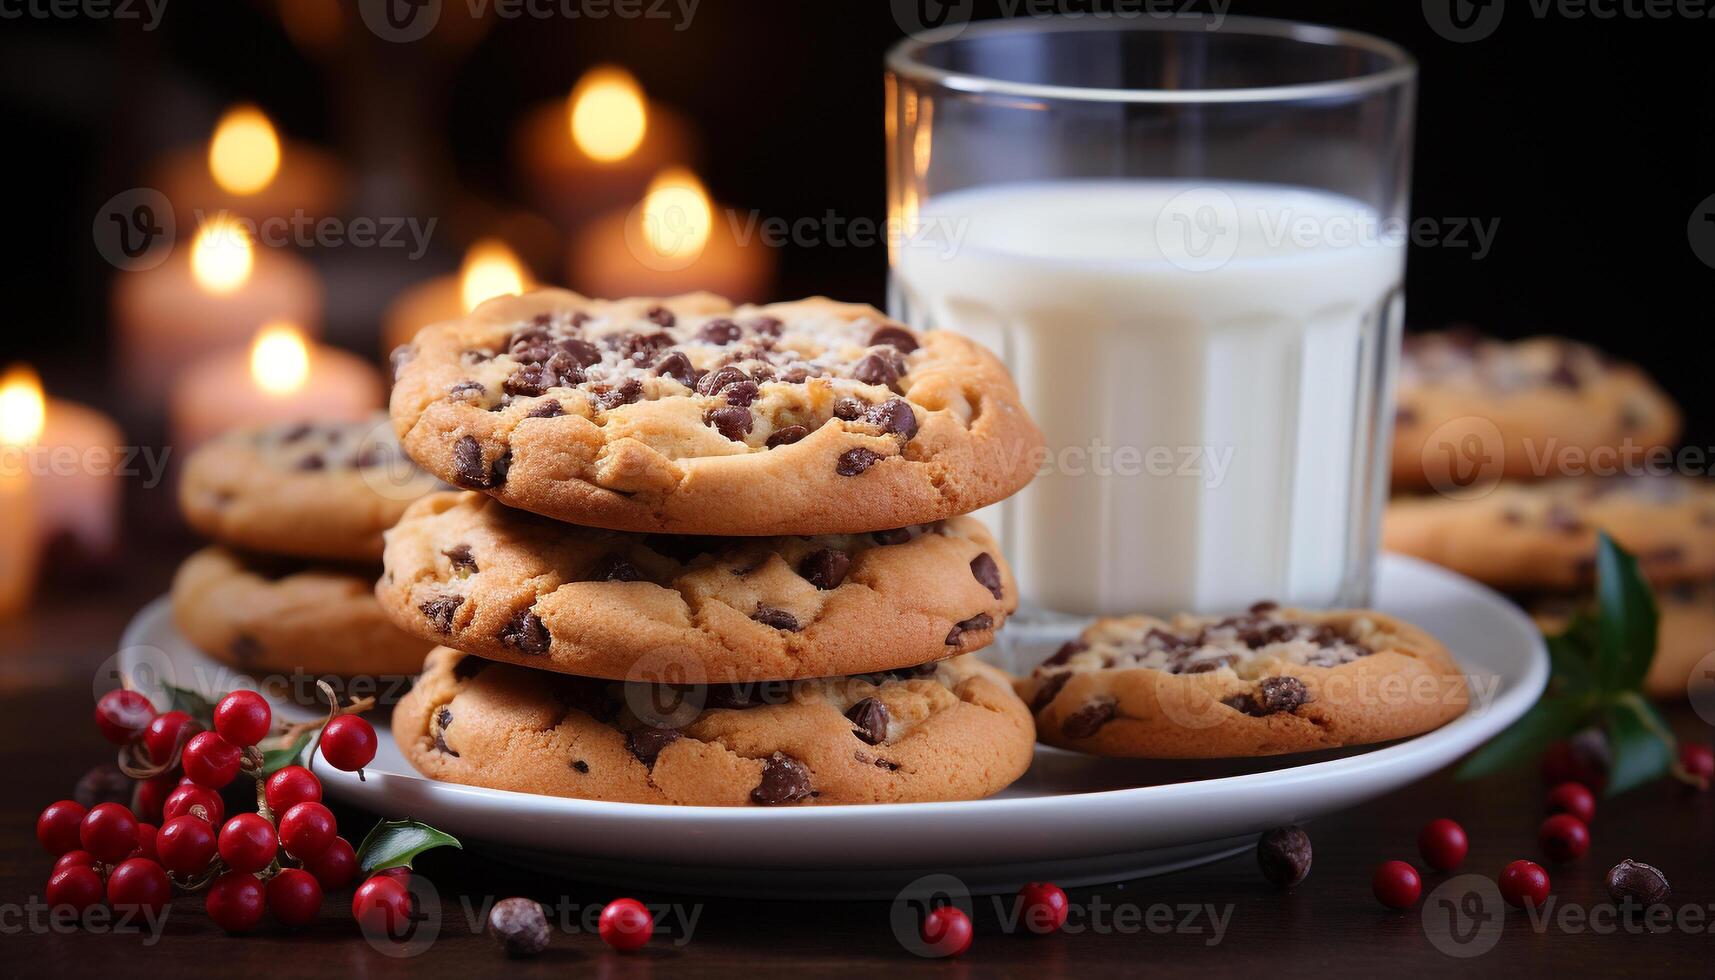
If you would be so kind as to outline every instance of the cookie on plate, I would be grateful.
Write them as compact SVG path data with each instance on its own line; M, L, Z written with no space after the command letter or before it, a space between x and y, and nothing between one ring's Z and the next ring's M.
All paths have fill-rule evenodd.
M1596 450L1619 450L1636 459L1674 443L1680 430L1680 414L1670 399L1639 368L1609 360L1590 347L1563 338L1539 337L1513 342L1488 339L1468 330L1408 335L1404 344L1398 388L1393 465L1394 485L1404 488L1440 486L1463 468L1489 459L1487 475L1520 478L1559 476L1558 453L1574 453L1581 462Z
M737 308L710 294L603 302L557 289L489 300L463 319L426 327L398 356L391 412L405 450L423 467L451 484L484 491L509 505L580 525L635 531L692 534L802 534L845 533L931 522L977 509L1013 494L1033 476L1042 440L1004 367L984 348L952 332L914 333L869 307L821 299Z
M1383 522L1383 545L1386 549L1426 559L1501 589L1516 591L1581 591L1593 582L1598 530L1605 530L1618 544L1637 557L1647 578L1660 585L1715 577L1715 481L1692 477L1642 476L1580 477L1530 483L1501 483L1482 496L1466 499L1438 496L1396 498L1388 505Z
M1427 732L1462 714L1469 698L1464 676L1445 647L1422 629L1367 609L1313 613L1259 602L1245 614L1223 618L1181 615L1170 621L1143 616L1100 619L1016 685L1036 716L1038 738L1048 744L1099 755L1152 758L1251 757L1379 742Z
M425 652L433 646L398 630L384 614L373 593L374 575L353 570L311 566L284 560L242 554L212 546L193 555L179 568L170 593L175 623L189 641L204 652L236 668L258 674L301 672L345 676L410 675L420 668Z
M1705 658L1715 654L1715 580L1683 583L1658 589L1656 593L1659 614L1657 652L1644 682L1644 691L1652 697L1663 699L1682 699L1696 691L1699 699L1715 689L1712 678L1696 676L1697 665ZM1579 606L1589 604L1591 600L1562 596L1535 596L1526 600L1526 606L1546 634L1562 632Z
M882 803L974 799L998 792L1022 775L1030 763L1034 738L1028 712L1002 672L967 656L889 674L685 688L603 681L524 669L441 648L430 654L417 683L391 717L395 741L413 766L432 779L504 790L595 800L717 806Z
M985 647L1017 604L1017 587L994 539L980 522L970 517L867 534L763 538L712 538L626 533L566 525L504 507L479 493L444 493L421 500L387 536L384 574L375 591L398 626L421 637L483 656L557 672L617 679L640 679L652 671L684 670L693 682L844 675L916 665Z
M196 531L234 548L313 559L373 562L381 557L381 532L393 525L409 504L442 485L405 458L384 416L367 423L330 422L298 423L234 430L199 447L188 459L180 487L180 504L186 519Z

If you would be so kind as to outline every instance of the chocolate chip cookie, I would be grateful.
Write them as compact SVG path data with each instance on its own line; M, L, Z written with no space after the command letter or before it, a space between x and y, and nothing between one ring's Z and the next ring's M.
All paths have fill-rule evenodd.
M969 517L866 534L763 538L714 538L626 533L566 525L502 506L479 493L443 493L414 504L387 537L384 574L376 590L383 606L403 630L486 657L564 673L633 680L643 671L677 668L699 681L816 677L900 668L969 652L987 645L1017 603L1017 588L995 542L981 522Z
M1028 713L1002 672L969 656L879 675L688 687L599 681L490 662L445 647L430 653L420 679L392 714L394 739L413 766L432 779L504 790L597 800L686 805L773 806L907 802L976 799L998 792L1023 774L1032 758L1033 734Z
M1652 697L1665 700L1684 699L1694 691L1709 692L1715 679L1694 674L1699 661L1715 653L1715 580L1682 583L1657 589L1656 594L1659 616L1656 654L1644 682L1644 690ZM1593 599L1564 596L1535 596L1525 599L1526 606L1546 634L1562 632L1579 607L1592 605Z
M399 631L383 612L373 593L374 573L243 554L212 546L193 555L179 568L170 593L175 622L187 639L203 652L238 669L257 674L283 674L298 670L312 675L367 676L410 675L420 667L426 651L433 646Z
M1100 619L1015 686L1036 716L1038 738L1048 744L1099 755L1153 758L1249 757L1372 743L1428 732L1463 713L1469 696L1463 675L1445 647L1421 629L1380 613L1364 610L1316 612L1282 608L1265 601L1241 615L1222 618L1181 615L1169 622L1145 616Z
M188 459L180 487L180 504L193 529L231 547L304 558L372 562L381 557L381 532L395 523L407 505L442 485L405 458L385 417L379 416L369 423L317 422L234 430L198 448Z
M1462 499L1434 496L1398 498L1389 504L1384 520L1383 547L1440 564L1492 586L1511 591L1581 591L1594 580L1597 530L1604 530L1638 559L1647 578L1659 585L1715 577L1715 481L1693 477L1641 476L1569 478L1531 483L1502 483L1481 497Z
M1596 450L1617 451L1634 460L1674 443L1680 430L1680 414L1672 402L1639 368L1609 360L1592 348L1562 338L1540 337L1510 343L1486 338L1468 330L1409 335L1403 347L1392 467L1395 486L1403 488L1440 487L1464 468L1479 467L1488 477L1537 478L1561 475L1565 460L1587 461Z
M593 300L560 289L490 300L465 318L427 328L399 352L391 412L406 451L425 469L454 485L483 491L510 505L581 525L633 531L691 534L804 534L845 533L931 522L977 509L1017 492L1034 474L1042 441L1005 369L991 353L953 332L914 333L869 307L819 299L737 308L707 293L660 299Z

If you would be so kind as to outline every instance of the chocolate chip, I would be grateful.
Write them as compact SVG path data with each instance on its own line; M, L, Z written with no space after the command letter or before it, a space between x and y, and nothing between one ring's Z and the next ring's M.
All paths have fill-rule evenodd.
M1088 703L1076 710L1062 721L1061 728L1063 734L1069 738L1079 739L1091 737L1102 727L1114 718L1117 707L1113 701L1102 700Z
M570 360L581 368L588 368L598 363L603 359L600 351L593 343L577 338L565 338L556 343L557 352L566 355Z
M544 361L553 354L550 331L541 326L534 326L514 333L509 340L507 345L508 353L521 364L530 364Z
M486 385L473 380L466 380L450 386L447 390L447 397L452 400L474 402L487 393Z
M1261 717L1277 713L1294 711L1308 700L1308 693L1301 681L1290 676L1269 677L1259 683L1254 694L1242 695L1224 699L1223 703L1253 717Z
M676 318L673 312L660 305L652 305L645 313L645 318L661 327L671 327L675 325Z
M551 384L556 383L560 386L572 386L584 383L587 379L584 369L571 354L561 351L553 354L543 366L551 379Z
M463 572L474 573L478 571L478 567L473 555L471 547L467 544L461 544L442 552L455 572Z
M583 760L574 760L571 764L571 768L581 774L587 774L590 770L588 763Z
M495 904L488 917L489 931L508 956L518 958L534 956L546 948L550 939L549 927L541 905L534 900L514 897L503 900Z
M1258 865L1265 879L1277 887L1289 888L1303 881L1310 871L1312 860L1312 850L1309 838L1298 826L1287 826L1268 830L1259 837L1257 848Z
M993 627L993 617L987 613L980 613L968 619L957 623L952 628L944 641L948 645L957 645L961 643L963 633L969 631L986 630Z
M871 533L871 537L877 544L887 546L907 543L917 537L920 531L915 527L906 527L902 528L876 531Z
M656 362L654 369L655 375L670 377L688 387L694 385L697 379L697 371L688 357L681 351L672 351Z
M1671 888L1664 874L1658 868L1627 858L1612 868L1607 874L1605 881L1608 892L1615 903L1623 908L1627 906L1647 908L1664 902L1671 894Z
M1414 426L1418 420L1418 414L1412 407L1402 405L1396 409L1395 422L1396 427L1408 428Z
M868 346L888 345L902 353L909 354L919 348L919 343L910 331L897 325L888 324L877 328L868 339Z
M488 486L493 489L502 486L506 481L512 461L511 450L506 450L491 464Z
M710 344L719 346L729 344L739 339L742 334L741 328L730 319L718 318L709 321L700 328L696 335L697 339Z
M780 375L780 380L788 384L804 384L812 375L811 369L800 366L788 369ZM820 376L820 372L816 372L815 376Z
M750 406L760 394L760 387L753 381L747 380L729 385L724 389L723 393L729 405L736 406Z
M655 727L646 725L627 733L627 746L634 756L648 766L653 767L661 750L679 739L682 734L676 729Z
M1003 587L1001 574L997 564L991 555L985 552L980 554L970 562L970 569L976 580L990 591L994 598L999 599L1003 598Z
M490 476L483 454L481 445L474 436L464 435L454 444L453 465L455 481L462 486L480 489L487 488L490 484Z
M502 627L498 638L504 647L529 655L540 655L547 652L551 643L550 634L540 618L530 610L521 610L510 618Z
M1547 381L1552 385L1565 388L1571 391L1579 391L1582 386L1582 380L1574 369L1572 359L1569 352L1563 352L1560 359L1547 375Z
M909 404L900 399L892 399L868 409L863 413L864 420L881 428L883 432L902 435L906 441L910 441L918 433L918 423L915 415Z
M549 399L536 405L527 413L526 418L538 418L543 419L560 417L565 414L560 401L553 399Z
M729 365L719 368L703 376L696 384L696 389L700 394L709 395L719 394L726 386L743 382L750 381L750 377L737 367Z
M596 392L596 401L601 410L612 410L621 406L637 402L641 398L642 386L638 379L630 378L616 387Z
M750 618L764 625L769 626L775 629L790 632L799 632L802 628L795 616L784 610L764 605L758 604Z
M451 632L456 612L465 601L461 596L441 596L424 601L418 607L438 633L445 635Z
M845 552L834 549L821 549L806 556L801 562L798 570L800 576L820 590L829 590L838 587L844 580L851 564L851 557Z
M641 581L644 577L634 564L619 554L608 554L599 561L591 573L591 579L595 581L611 581L630 582Z
M437 750L452 757L459 757L459 753L451 748L444 740L445 731L453 721L453 716L450 708L442 706L436 714L434 727L435 745Z
M891 388L897 384L898 376L893 366L885 358L873 353L862 358L852 369L853 378L866 384Z
M809 770L800 761L777 751L764 761L759 785L751 792L751 801L765 807L799 802L814 795L811 786Z
M502 384L503 391L509 395L529 397L541 395L558 385L558 377L544 364L527 364L514 371Z
M804 438L808 433L808 429L801 425L788 425L771 433L766 443L768 448L773 448L794 443Z
M417 352L415 345L408 343L397 347L389 354L389 360L392 370L392 375L395 381L399 379L406 367L415 359Z
M836 473L841 476L853 476L861 474L883 458L880 454L866 448L859 447L845 451L838 459L836 465Z
M884 704L874 697L866 697L856 703L846 712L845 717L854 725L854 734L862 741L871 745L881 744L887 736L889 714Z
M1078 640L1072 640L1066 642L1047 660L1041 666L1045 667L1065 665L1074 656L1089 649L1088 644Z
M328 466L325 457L319 453L311 453L300 459L295 466L296 471L311 472L324 470Z
M622 360L627 359L639 364L652 360L655 353L673 346L674 340L670 335L663 333L646 333L626 332L603 337L603 344L616 351Z
M753 417L748 408L727 406L707 411L703 418L704 424L714 428L730 441L742 442L753 426Z
M1073 676L1070 671L1048 674L1042 678L1032 698L1030 707L1033 714L1039 712L1050 704Z
M756 317L748 321L747 325L754 332L765 337L777 338L782 334L783 322L777 318L765 315Z
M1262 615L1277 610L1280 606L1277 602L1270 600L1264 600L1255 603L1249 607L1249 613L1253 615Z
M1544 515L1544 524L1549 528L1564 534L1571 535L1579 534L1585 530L1586 526L1573 509L1561 503L1555 503L1548 508Z
M831 410L833 417L846 421L853 421L862 418L868 406L864 401L851 397L841 397L834 402Z

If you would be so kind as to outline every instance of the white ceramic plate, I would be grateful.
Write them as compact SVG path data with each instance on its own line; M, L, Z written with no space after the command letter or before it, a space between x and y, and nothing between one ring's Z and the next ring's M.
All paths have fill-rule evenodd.
M584 878L622 881L631 886L716 894L889 899L922 875L948 872L976 893L1012 890L1025 880L1052 879L1067 887L1171 871L1235 853L1267 828L1306 820L1372 799L1444 767L1510 724L1536 701L1549 675L1545 646L1531 621L1498 594L1446 570L1398 556L1383 556L1376 607L1429 629L1453 649L1470 677L1474 709L1435 732L1375 748L1248 761L1176 763L1098 759L1041 746L1027 776L995 798L968 802L784 808L702 808L582 801L442 784L421 777L405 762L382 724L380 751L365 780L318 766L329 794L389 817L414 817L493 849L504 859ZM231 673L188 646L173 627L164 600L142 611L127 632L121 668L167 674L177 684L214 695L230 686ZM1008 630L1011 642L984 655L1015 668L1038 662L1064 635Z

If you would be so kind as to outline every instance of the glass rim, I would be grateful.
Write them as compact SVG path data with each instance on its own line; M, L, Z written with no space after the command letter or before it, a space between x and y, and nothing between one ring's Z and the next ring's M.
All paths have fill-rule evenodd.
M1210 32L1202 21L1153 19L1119 21L1057 15L1052 17L985 20L953 25L909 35L888 49L884 67L899 76L970 94L1094 102L1178 104L1287 102L1374 92L1411 82L1417 74L1417 61L1401 46L1378 36L1359 31L1282 19L1241 16L1227 17L1219 32ZM928 49L966 38L1015 34L1072 33L1091 30L1142 30L1169 32L1225 33L1230 25L1232 33L1338 47L1379 55L1389 63L1375 71L1351 77L1285 85L1211 89L1108 88L1019 82L932 67L920 58Z

